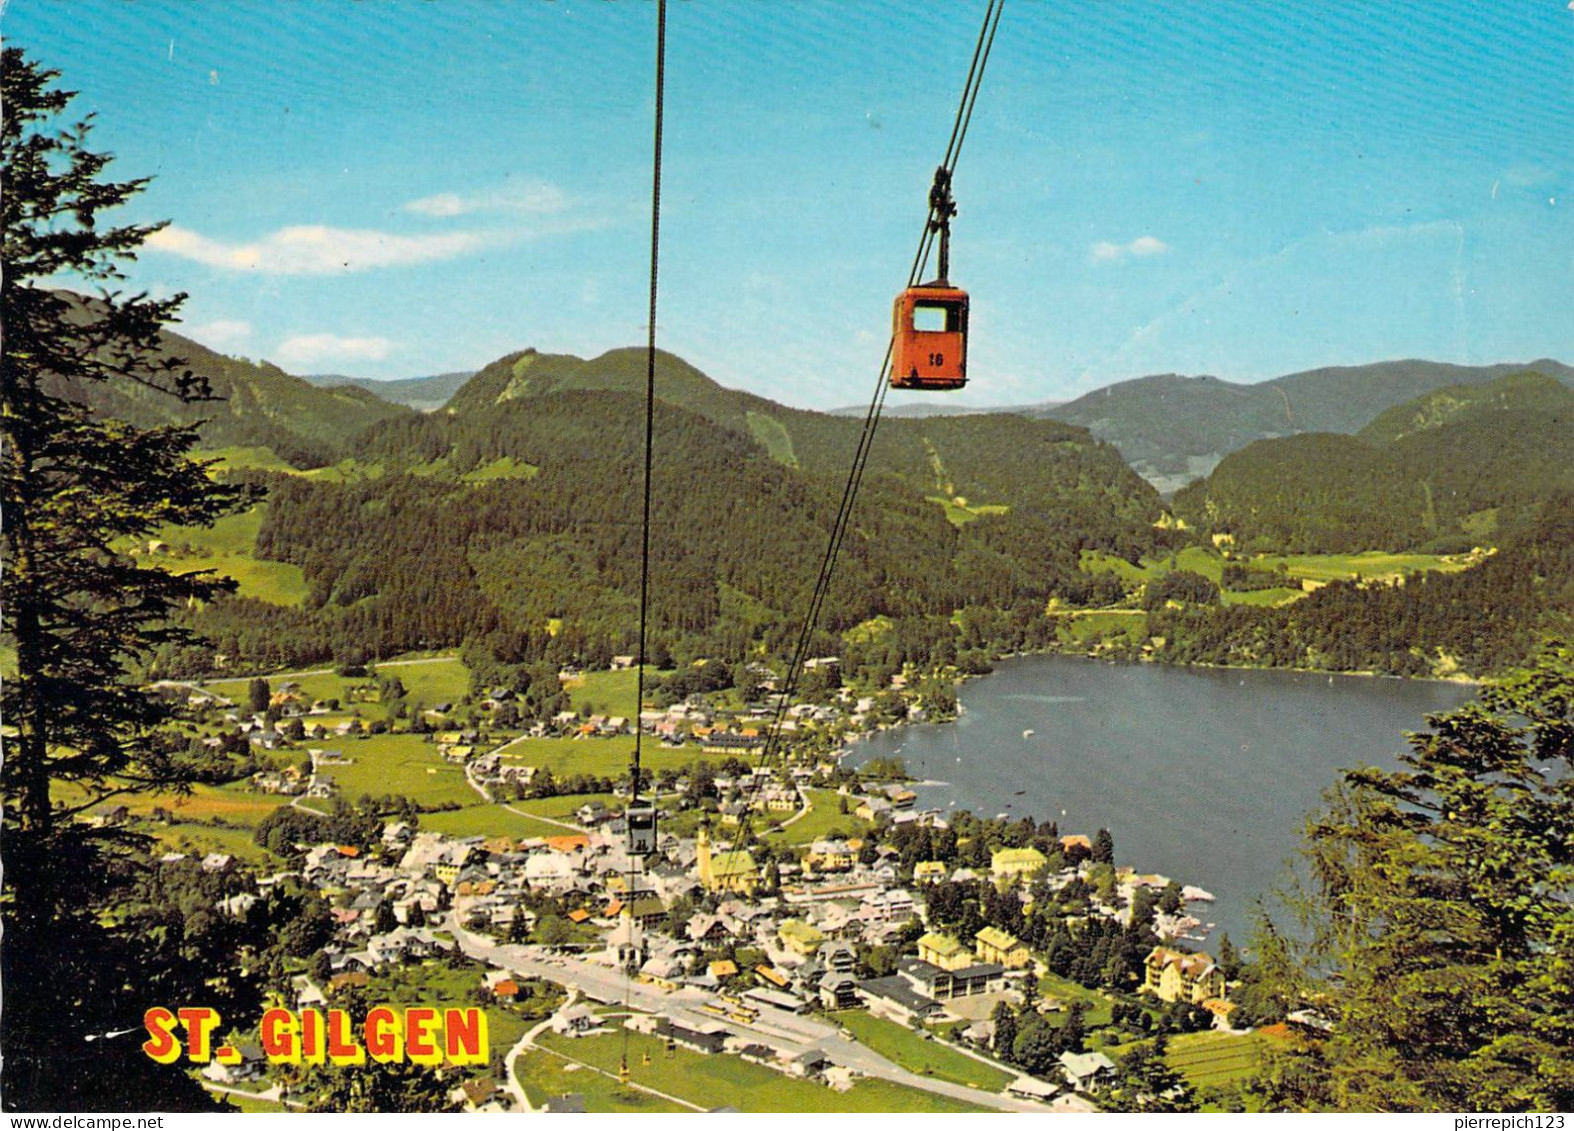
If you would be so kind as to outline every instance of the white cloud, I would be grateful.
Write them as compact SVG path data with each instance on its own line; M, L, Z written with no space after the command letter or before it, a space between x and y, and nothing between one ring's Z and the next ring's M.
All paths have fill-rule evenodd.
M1167 253L1170 249L1168 244L1154 236L1144 235L1124 244L1119 244L1107 241L1100 241L1093 244L1090 250L1091 259L1095 262L1116 262L1128 257L1150 257Z
M389 339L381 337L346 337L326 332L292 336L281 343L276 352L277 361L286 369L328 361L380 361L386 358L394 346Z
M253 271L265 274L308 275L347 273L451 258L482 246L487 240L481 233L461 232L416 236L404 236L375 230L334 228L320 225L284 227L252 243L232 243L207 237L189 229L173 225L151 235L144 246L223 269Z
M405 211L436 217L453 217L477 212L552 213L563 211L568 205L567 197L559 188L544 182L531 182L473 194L441 193L408 202L403 207Z
M185 335L212 348L223 350L244 344L252 335L252 327L248 321L234 319L218 319L205 323L182 328Z
M1126 249L1134 256L1145 257L1164 253L1169 250L1169 246L1155 237L1149 236L1143 236L1133 240Z

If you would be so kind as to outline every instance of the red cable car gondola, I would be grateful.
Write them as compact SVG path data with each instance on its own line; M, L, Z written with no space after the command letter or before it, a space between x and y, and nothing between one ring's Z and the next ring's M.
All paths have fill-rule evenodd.
M930 228L939 234L939 277L927 283L906 288L896 299L893 312L892 366L889 383L895 388L930 390L952 390L965 386L969 301L967 293L949 283L949 220L957 211L950 191L950 171L943 166L937 169L930 197Z
M966 381L966 351L969 301L966 292L937 280L923 285L907 288L895 300L893 316L893 354L891 384L893 388L945 390L962 388Z

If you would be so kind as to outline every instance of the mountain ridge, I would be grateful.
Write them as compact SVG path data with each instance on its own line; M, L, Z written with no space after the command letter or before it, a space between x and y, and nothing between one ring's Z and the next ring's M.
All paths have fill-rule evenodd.
M389 403L356 385L323 389L274 365L223 355L166 327L159 333L159 351L207 381L212 398L187 402L129 380L113 382L59 382L60 393L92 407L95 412L142 427L177 425L198 427L199 445L202 449L265 448L299 469L333 462L347 452L352 439L376 422L408 414L409 409ZM92 302L80 296L70 295L72 302Z
M332 388L342 386L358 387L384 400L420 411L432 411L443 406L462 385L475 375L476 370L461 370L432 375L384 380L335 374L302 374L302 379L320 388Z
M1176 513L1191 523L1235 536L1244 549L1278 547L1304 552L1342 552L1375 547L1457 549L1512 533L1527 524L1543 498L1574 489L1574 391L1549 375L1525 370L1480 385L1455 385L1425 393L1384 412L1357 434L1317 432L1257 441L1225 457L1209 476L1177 492L1173 501Z
M1574 388L1574 369L1554 360L1469 366L1404 358L1355 366L1320 367L1246 385L1211 376L1151 375L1115 383L1058 406L1030 408L1027 412L1081 425L1119 448L1132 467L1165 493L1210 473L1225 456L1255 441L1308 432L1356 433L1384 410L1448 385L1479 385L1523 370L1538 370Z

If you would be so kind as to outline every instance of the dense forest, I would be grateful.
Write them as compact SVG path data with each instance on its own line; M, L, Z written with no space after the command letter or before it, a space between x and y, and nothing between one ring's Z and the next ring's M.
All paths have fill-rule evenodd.
M1565 426L1574 393L1542 374L1518 374L1480 385L1442 388L1384 413L1360 436L1309 434L1252 444L1174 500L1192 530L1164 528L1160 499L1113 451L1076 426L1004 413L883 421L813 650L845 657L844 673L879 681L909 662L979 671L1001 653L1066 646L1045 606L1073 609L1123 605L1148 611L1147 632L1116 652L1173 661L1380 671L1392 674L1490 673L1524 660L1541 633L1568 621L1567 502L1544 502L1574 488L1574 431ZM256 470L229 473L269 492L254 555L300 567L310 593L300 608L229 596L183 615L213 642L205 649L166 649L157 662L163 674L209 671L217 656L259 669L469 645L501 662L601 662L636 649L642 413L640 350L617 350L592 360L524 351L484 367L440 413L387 416L342 440L340 461L312 475ZM651 582L653 645L672 658L780 658L791 653L832 526L859 421L790 409L719 385L677 358L659 354ZM1136 563L1221 531L1237 539L1225 586L1237 592L1283 585L1283 577L1249 569L1252 551L1459 550L1484 540L1502 551L1466 573L1416 575L1402 585L1338 582L1291 606L1222 604L1215 584L1182 571L1135 586L1082 568L1085 550Z
M1263 607L1201 603L1155 609L1150 615L1148 632L1160 641L1153 654L1169 662L1310 668L1426 676L1452 670L1479 674L1500 672L1523 664L1546 633L1568 634L1574 627L1574 494L1544 502L1534 522L1475 568L1459 573L1416 573L1399 584L1335 582L1286 607Z
M634 394L580 389L482 403L473 410L384 420L357 439L346 475L308 477L252 471L240 476L268 487L269 501L254 553L301 567L311 591L303 609L286 609L229 597L193 615L220 653L252 663L294 663L456 646L468 639L500 636L523 658L593 658L634 651L639 570L642 402ZM1000 630L1024 643L1050 597L1081 592L1080 552L1095 548L1133 560L1166 546L1173 535L1156 527L1159 499L1109 448L1058 422L994 416L888 423L876 445L821 623L826 651L841 651L841 633L872 618L888 618L881 648L903 639L954 652L958 632L945 620L958 610L977 610L971 626L1015 617L1020 627ZM741 431L665 402L657 410L651 591L653 632L678 657L780 655L789 650L812 590L842 490L842 475L812 473ZM855 442L857 423L803 413L782 435L812 463L823 462L845 432L844 458ZM196 671L206 659L188 654L163 660Z
M1441 389L1383 413L1356 436L1318 432L1256 442L1226 457L1211 475L1179 491L1173 500L1176 514L1200 529L1231 534L1240 549L1304 553L1340 553L1374 549L1426 549L1445 553L1512 536L1532 522L1539 502L1555 492L1574 490L1574 392L1549 376L1529 372L1510 375L1486 384Z

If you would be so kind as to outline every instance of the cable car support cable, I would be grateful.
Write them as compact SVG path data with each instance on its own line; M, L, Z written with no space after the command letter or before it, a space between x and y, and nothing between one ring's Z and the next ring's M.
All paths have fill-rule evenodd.
M825 551L809 607L793 653L761 755L760 768L767 769L778 752L787 708L797 687L830 586L872 447L885 399L895 343L894 338L888 344ZM948 189L968 130L1005 1L989 0L942 163L936 171L929 212L908 278L908 288L918 285L938 235L941 243L941 278L948 272L948 220L955 210ZM735 849L748 842L755 803L765 775L756 775L748 790Z
M645 399L638 647L636 653L635 743L631 769L629 802L624 809L629 863L624 894L623 923L629 927L627 938L630 954L624 957L625 990L624 999L625 1015L631 1009L634 968L640 953L632 910L635 890L636 861L655 848L655 812L653 800L648 808L641 804L643 728L638 721L643 705L648 630L649 584L651 549L652 478L660 231L660 202L662 174L666 0L658 0L655 74L649 288L648 292L647 365ZM625 1023L619 1074L620 1083L629 1083L630 1028Z

